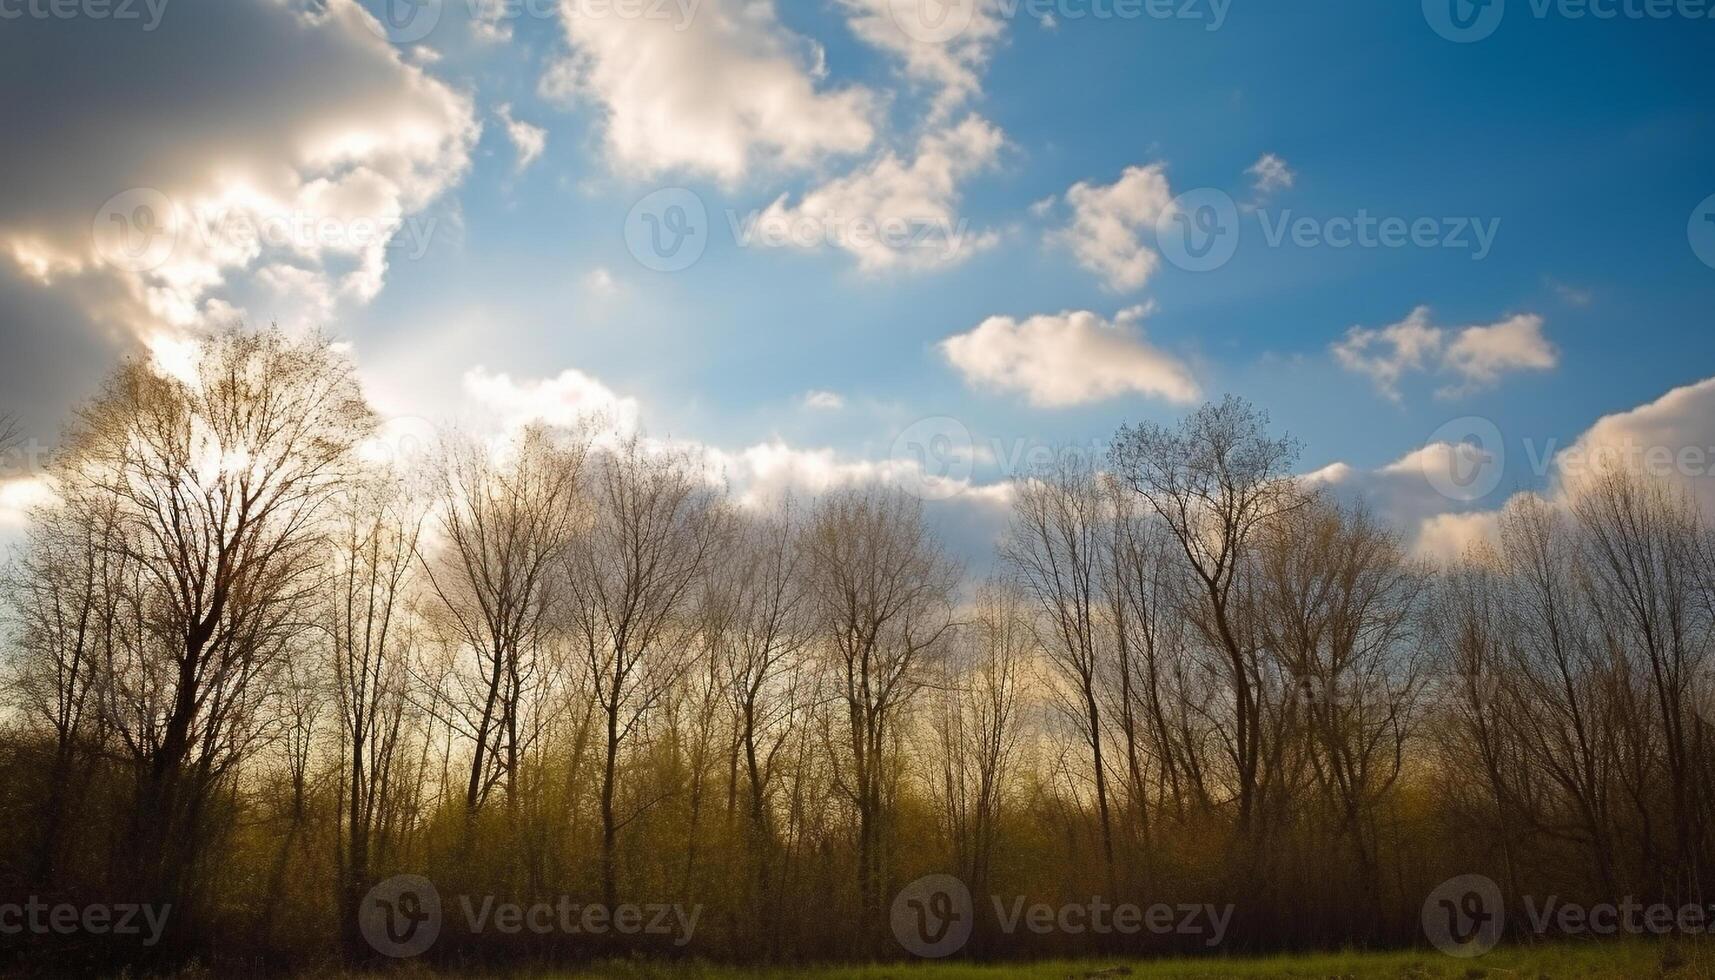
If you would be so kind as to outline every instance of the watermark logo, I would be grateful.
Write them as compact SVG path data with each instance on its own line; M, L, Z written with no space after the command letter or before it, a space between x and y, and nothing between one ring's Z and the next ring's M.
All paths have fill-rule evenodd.
M1656 21L1677 20L1704 21L1715 19L1715 6L1707 0L1528 0L1527 8L1514 6L1520 13L1540 22L1552 18L1570 21L1596 20ZM1486 39L1494 34L1504 17L1506 0L1423 0L1425 18L1438 35L1457 43L1470 43Z
M1451 420L1438 427L1430 436L1420 457L1423 474L1432 488L1445 497L1459 502L1472 502L1486 497L1499 486L1505 469L1504 440L1498 427L1490 420L1474 415Z
M958 419L938 415L920 420L902 430L892 443L890 458L895 467L900 487L920 499L932 501L946 500L958 495L967 487L974 468L974 443L968 428Z
M624 234L628 249L641 265L656 272L676 272L689 268L700 259L708 245L710 224L706 206L698 195L686 188L674 187L656 191L639 200L627 215Z
M496 896L459 894L455 904L463 917L463 926L472 936L493 933L505 936L586 935L663 936L680 948L692 942L702 911L702 905L684 906L666 903L605 905L580 903L568 896L525 903L499 900ZM358 913L360 930L373 949L381 954L400 959L422 955L437 941L443 925L443 902L433 883L423 876L406 874L391 877L369 890Z
M1293 209L1241 208L1229 194L1214 188L1202 188L1179 195L1157 217L1154 230L1157 247L1164 258L1175 267L1191 272L1209 272L1225 266L1236 254L1253 217L1264 245L1272 250L1288 247L1304 249L1439 249L1469 253L1472 261L1482 261L1491 254L1499 235L1501 219L1472 216L1410 216L1377 214L1361 207L1353 213L1319 216L1296 213Z
M1421 921L1425 935L1436 948L1450 956L1465 958L1480 956L1490 951L1499 941L1504 929L1504 908L1499 887L1493 880L1481 875L1469 874L1447 880L1430 893L1423 904Z
M1241 229L1237 205L1230 195L1213 188L1202 188L1179 195L1158 217L1155 230L1158 247L1165 258L1178 268L1192 272L1207 272L1220 268L1232 259L1238 248Z
M1142 905L1128 902L1113 903L1096 896L1085 901L1033 902L1024 896L989 895L995 927L1008 936L1024 931L1036 935L1169 935L1202 936L1210 949L1224 940L1235 906L1198 903ZM896 896L891 909L891 927L902 948L922 958L943 958L966 946L980 911L963 881L951 875L930 874L908 884Z
M1505 0L1422 0L1424 16L1436 33L1445 39L1457 43L1471 43L1483 40L1495 33L1505 15Z
M1715 269L1715 195L1711 195L1700 203L1694 210L1688 223L1688 238L1695 255L1707 266Z
M177 248L180 225L174 204L166 194L153 188L135 188L120 193L108 199L97 212L91 234L97 254L110 266L132 272L147 272L165 263Z
M897 894L891 908L891 928L902 948L922 958L941 958L955 953L968 942L974 926L975 912L970 891L960 879L947 874L930 874L910 883Z
M419 875L404 874L391 877L377 884L365 896L358 914L361 934L377 952L393 958L415 957L428 950L438 938L442 922L441 899L431 880Z
M968 30L974 21L979 0L888 0L888 11L895 24L908 38L923 44L944 44L958 37Z
M415 43L426 38L439 23L443 10L444 0L378 0L372 25L384 39L392 43L402 45Z

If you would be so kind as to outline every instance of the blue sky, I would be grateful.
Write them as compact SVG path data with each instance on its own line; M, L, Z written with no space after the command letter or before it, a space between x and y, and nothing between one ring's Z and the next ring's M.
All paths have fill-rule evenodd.
M0 20L0 64L15 64L8 128L45 147L4 168L0 312L14 311L14 339L56 335L55 351L4 374L17 412L45 434L110 365L90 345L114 355L230 317L321 325L350 342L384 409L438 421L487 411L516 419L558 396L581 406L623 399L649 433L738 452L762 444L818 455L823 469L897 462L899 435L924 419L953 418L979 449L968 483L988 487L1010 474L981 447L1100 443L1123 421L1176 418L1199 398L1245 394L1303 442L1303 471L1340 463L1372 473L1423 448L1449 419L1490 419L1507 440L1506 472L1491 495L1445 506L1480 510L1550 478L1520 447L1572 444L1597 422L1715 375L1715 272L1695 251L1687 223L1715 190L1715 109L1706 63L1715 27L1690 1L1657 18L1601 0L1606 20L1542 0L1492 0L1505 14L1489 37L1461 44L1437 34L1435 3L1176 1L1177 16L1079 16L1111 3L968 0L966 32L934 42L908 36L911 0L702 0L657 43L633 36L661 25L590 12L596 0L431 3L428 35L390 45L348 0L308 5L287 0L169 1L154 29L86 18ZM363 252L289 241L244 254L197 252L214 273L186 286L183 243L164 264L107 277L85 229L113 195L158 186L179 210L231 195L235 172L301 210L318 178L346 189L335 215L394 214L429 234L424 254L396 235L379 274L360 278L350 266ZM739 247L728 224L776 203L803 218L818 193L834 232L866 218L951 219L967 231L944 261L824 248ZM654 272L627 247L634 207L662 188L685 188L706 211L707 250L689 269ZM1162 257L1155 219L1201 188L1227 194L1236 210L1237 253L1214 271L1191 272ZM1318 240L1357 216L1432 223L1446 247L1271 244L1269 229L1299 219ZM108 47L98 71L144 81L141 102L67 80L92 40ZM229 94L254 56L272 65L267 108ZM143 137L103 136L103 120L122 112L157 125ZM314 138L345 132L336 167ZM1493 243L1478 250L1465 221L1493 230ZM1408 357L1399 324L1427 345ZM583 386L539 387L571 370ZM46 181L58 208L29 200ZM1117 276L1102 256L1146 270ZM943 344L964 335L962 364ZM906 172L874 177L889 157ZM376 140L350 139L371 120Z

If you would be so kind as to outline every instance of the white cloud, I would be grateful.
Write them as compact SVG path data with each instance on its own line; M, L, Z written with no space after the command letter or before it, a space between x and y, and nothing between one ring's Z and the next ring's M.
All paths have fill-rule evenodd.
M1278 190L1289 189L1294 185L1296 175L1282 158L1272 153L1266 153L1244 172L1253 177L1253 188L1259 198L1267 196Z
M789 495L802 503L839 488L867 485L890 487L927 494L925 510L941 531L950 551L979 564L992 559L994 544L1006 521L1013 491L1008 483L979 484L967 476L931 474L914 455L895 453L879 458L856 457L831 448L794 446L777 437L734 449L692 440L664 440L644 435L643 407L635 398L620 395L600 380L572 368L550 378L519 379L478 368L465 374L464 389L487 428L477 432L496 452L504 451L520 428L535 423L572 427L594 425L597 447L611 447L621 439L636 435L647 452L687 451L699 460L708 481L726 486L739 507L764 507ZM426 441L415 426L407 426L405 441L416 445Z
M863 87L824 88L817 74L818 49L780 24L772 0L700 0L693 17L682 23L672 18L603 16L581 0L561 0L561 19L572 53L554 65L542 81L545 94L595 103L604 114L603 136L613 169L629 176L648 177L674 170L708 174L732 184L742 179L759 160L795 169L813 164L829 155L858 153L870 147L874 138L875 97Z
M1421 306L1412 311L1405 320L1379 329L1352 327L1343 339L1331 347L1338 362L1348 370L1368 376L1382 394L1394 401L1402 400L1397 385L1404 374L1423 370L1439 356L1443 341L1442 330L1431 325L1429 307Z
M1492 520L1481 516L1488 512L1468 509L1467 504L1442 495L1430 481L1429 474L1450 472L1454 454L1471 451L1469 446L1431 442L1375 470L1363 470L1344 463L1334 463L1300 478L1308 487L1322 490L1345 502L1363 505L1400 532L1408 546L1417 556L1435 561L1459 555L1467 544L1492 527Z
M522 172L541 156L546 147L547 134L545 128L513 118L510 104L502 103L497 108L497 114L501 119L507 134L515 149L517 155L516 170Z
M1499 541L1499 512L1482 512L1441 514L1424 519L1419 526L1411 549L1416 556L1440 566L1448 565L1460 559L1481 543L1494 547Z
M1442 397L1456 397L1496 385L1506 373L1530 370L1550 370L1558 364L1558 352L1542 333L1543 317L1524 313L1487 325L1445 328L1432 325L1429 307L1419 306L1399 323L1375 329L1354 326L1330 348L1336 359L1347 370L1367 376L1382 395L1396 402L1403 400L1399 384L1407 374L1433 373L1452 380L1436 392Z
M817 410L835 411L845 408L845 398L836 392L821 390L813 390L804 394L803 401L805 407Z
M1525 464L1548 482L1539 495L1551 506L1566 507L1592 478L1618 471L1663 481L1687 491L1706 515L1715 520L1715 377L1669 391L1650 403L1598 419L1569 446L1556 451L1553 444L1514 439L1507 444L1509 452L1525 451ZM1378 469L1369 472L1338 462L1301 478L1309 485L1325 488L1346 500L1361 501L1401 530L1417 555L1440 562L1456 558L1477 541L1496 542L1500 515L1508 503L1538 491L1522 491L1492 509L1472 509L1435 491L1427 476L1452 471L1450 455L1470 448L1434 442Z
M1173 196L1162 164L1128 167L1117 182L1106 186L1080 182L1072 186L1064 196L1074 212L1069 226L1053 234L1049 240L1068 246L1082 267L1098 275L1109 289L1120 292L1137 290L1146 284L1160 262L1159 253L1144 244L1140 236L1145 229L1152 229L1159 216L1170 206Z
M513 28L508 7L517 0L468 0L471 17L470 22L473 34L478 40L488 43L503 43L511 40L513 36Z
M640 410L636 399L619 395L600 381L578 370L569 368L552 378L516 380L506 373L494 373L477 366L464 374L463 383L466 393L497 418L503 428L512 429L535 423L566 427L590 424L611 429L622 436L638 431Z
M948 360L969 384L1022 393L1033 406L1066 407L1133 393L1184 403L1194 402L1201 393L1190 369L1184 362L1147 342L1138 326L1146 311L1140 307L1121 312L1111 323L1093 312L1077 311L1031 317L1021 322L1007 316L990 317L971 331L945 339L940 346Z
M1691 492L1709 516L1715 519L1715 377L1673 389L1651 403L1600 418L1571 445L1553 456L1557 485L1565 493L1576 493L1584 481L1618 467L1674 482Z
M862 169L833 180L805 194L797 205L788 206L786 194L774 201L743 234L759 244L805 248L837 247L855 256L861 269L871 272L895 268L923 269L955 265L999 240L994 233L970 233L967 221L958 214L961 180L993 166L1005 141L1000 129L975 114L949 129L929 132L920 139L914 158L908 161L889 151Z
M377 22L352 0L313 5L237 0L216 5L195 22L157 31L141 44L113 32L66 32L50 20L9 23L0 46L0 63L8 59L10 45L29 46L60 78L125 77L126 86L93 88L40 79L49 102L0 110L9 150L0 159L0 184L32 188L0 199L0 265L9 257L36 286L76 299L97 329L143 338L245 315L233 302L234 290L250 289L269 303L260 316L290 327L325 323L336 307L366 303L382 289L395 238L428 237L434 226L412 218L463 177L479 127L469 98L432 77L383 40Z
M36 507L46 505L54 499L54 493L47 479L38 475L12 479L0 479L0 528L21 528L27 525L29 512Z
M841 0L852 32L863 41L901 60L907 77L937 86L931 117L942 118L981 92L981 75L1006 28L999 5L989 0L967 0L947 16L959 17L969 13L969 23L953 37L939 42L922 40L904 31L899 17L927 11L925 7L892 0Z
M1514 371L1552 369L1558 364L1558 352L1542 334L1543 318L1536 315L1518 315L1491 325L1466 327L1455 336L1445 352L1445 365L1462 380L1461 384L1443 389L1444 394L1454 395L1495 385L1503 374Z

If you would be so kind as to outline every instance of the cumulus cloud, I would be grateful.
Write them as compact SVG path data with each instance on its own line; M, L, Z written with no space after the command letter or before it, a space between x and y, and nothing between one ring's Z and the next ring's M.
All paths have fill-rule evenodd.
M516 168L518 172L524 171L545 152L547 134L545 128L513 118L510 104L502 103L497 108L497 113L517 154Z
M1445 328L1432 325L1430 308L1421 305L1398 323L1379 328L1352 327L1343 338L1330 346L1336 361L1348 370L1368 377L1380 393L1396 403L1403 399L1399 384L1407 374L1430 373L1449 380L1436 393L1449 399L1494 386L1508 373L1529 370L1550 370L1558 364L1558 351L1543 335L1544 318L1534 314L1520 314L1492 324Z
M613 168L631 176L647 177L674 170L704 174L735 184L760 160L795 169L811 165L830 155L859 153L869 148L875 136L873 94L860 86L829 88L820 79L821 49L780 24L772 0L702 0L691 19L610 16L579 0L561 0L561 19L571 53L554 65L542 81L545 94L596 105L604 116L603 137Z
M1460 379L1459 383L1441 389L1449 396L1496 385L1504 373L1527 370L1550 370L1558 364L1558 352L1542 334L1543 318L1536 315L1518 315L1488 326L1471 326L1458 331L1446 348L1444 365Z
M855 257L861 269L871 272L897 268L923 269L954 265L998 241L996 233L970 232L967 221L958 214L961 180L994 166L1005 141L1000 129L975 114L949 129L930 131L920 139L913 159L907 160L890 151L863 168L806 193L796 206L784 194L739 233L759 245L806 248L837 247Z
M494 373L477 366L466 373L463 382L466 393L480 406L496 417L503 428L512 429L535 423L573 428L586 423L601 425L625 437L638 431L640 409L636 399L619 395L602 382L578 370L569 368L552 378L516 380L506 373Z
M965 0L947 15L968 20L954 36L941 41L925 40L924 30L906 31L901 18L922 13L923 5L903 4L895 0L840 0L853 34L872 46L899 59L908 78L936 87L932 115L942 118L981 92L981 76L1006 29L1000 6L990 0Z
M1109 185L1075 184L1064 195L1073 212L1070 225L1050 235L1050 240L1069 248L1081 266L1097 275L1106 287L1117 292L1134 291L1144 286L1159 265L1160 255L1141 240L1144 229L1152 229L1160 215L1170 206L1173 196L1162 164L1128 167L1117 182Z
M812 390L804 395L803 400L805 407L818 410L835 411L845 407L845 398L836 392L821 390Z
M1405 373L1423 371L1439 358L1443 344L1443 330L1431 325L1429 307L1420 306L1400 322L1376 330L1353 326L1343 339L1330 347L1338 362L1346 369L1369 377L1379 391L1391 400L1402 400L1398 385Z
M21 18L0 31L0 83L39 95L0 104L8 148L0 158L0 184L31 191L0 196L0 335L28 328L32 341L71 331L95 335L82 345L135 351L144 339L247 315L239 294L268 303L257 318L312 324L340 305L366 303L381 289L393 249L426 227L410 220L463 176L479 129L469 98L403 60L368 13L352 1L234 0L199 4L196 17L166 17L144 44L124 22L85 19L74 32L53 19ZM57 308L65 315L53 322L25 322L19 313ZM62 335L52 345L77 347ZM104 77L124 84L90 85Z
M1030 404L1040 407L1068 407L1133 393L1187 404L1201 395L1192 372L1183 361L1148 343L1138 325L1147 311L1138 306L1122 312L1111 321L1089 311L1071 311L1053 315L1037 315L1022 321L1003 316L990 317L969 332L945 339L940 346L945 357L971 385L1024 394Z
M1592 479L1618 471L1664 482L1688 492L1705 514L1715 520L1715 377L1674 389L1648 404L1600 418L1566 447L1517 439L1510 441L1508 451L1524 450L1526 468L1545 481L1541 491L1522 491L1503 501L1492 496L1468 502L1456 501L1436 491L1428 475L1453 471L1455 454L1472 452L1471 446L1430 443L1377 470L1361 470L1340 462L1304 476L1306 484L1367 505L1400 529L1419 556L1442 562L1456 558L1478 541L1496 542L1500 516L1506 505L1521 496L1538 495L1553 507L1566 507Z
M1433 442L1405 454L1397 460L1371 471L1338 462L1300 477L1308 488L1320 490L1345 503L1362 505L1398 530L1414 554L1434 561L1460 555L1467 544L1493 528L1493 517L1484 517L1483 500L1457 501L1438 491L1429 474L1450 472L1456 455L1473 451L1469 445Z
M477 368L464 375L464 393L477 410L478 433L499 451L526 425L537 424L591 429L598 447L611 447L624 438L638 437L645 452L688 452L699 462L708 481L726 487L734 502L743 507L765 507L787 496L805 502L834 490L856 486L892 487L924 498L926 513L956 556L980 565L992 561L994 545L1006 523L1013 492L1009 483L980 483L967 474L934 472L915 454L895 451L879 457L857 456L826 447L795 446L778 437L734 448L693 440L664 440L646 434L644 406L635 398L620 394L600 380L573 368L547 378L518 378ZM811 397L833 393L812 391Z
M1585 481L1618 468L1669 481L1689 491L1708 515L1715 519L1715 377L1673 389L1654 401L1630 410L1603 416L1569 446L1553 454L1553 467L1560 492L1574 495Z

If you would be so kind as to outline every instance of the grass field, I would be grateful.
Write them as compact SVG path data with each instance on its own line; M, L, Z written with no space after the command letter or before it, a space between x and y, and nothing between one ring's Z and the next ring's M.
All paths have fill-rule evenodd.
M538 978L601 978L605 980L913 980L1074 980L1116 978L1131 980L1224 980L1228 978L1324 978L1342 980L1426 980L1430 978L1559 980L1563 978L1598 978L1618 980L1665 977L1687 980L1715 977L1715 945L1681 942L1672 944L1653 942L1601 942L1502 948L1474 960L1456 960L1431 951L1169 960L1082 960L987 966L952 963L932 963L762 970L693 964L610 963L573 972L533 974Z

